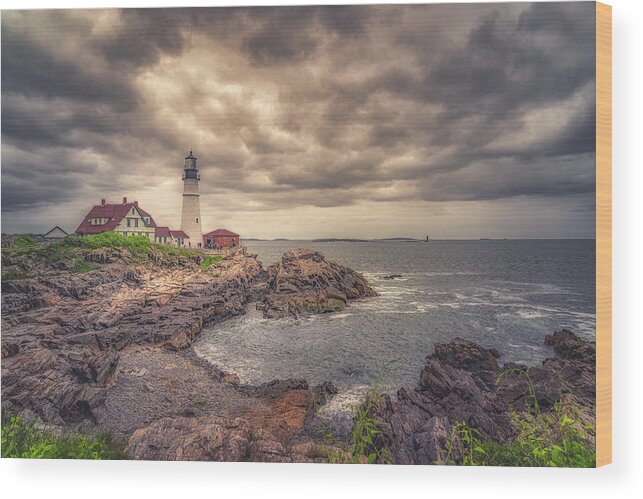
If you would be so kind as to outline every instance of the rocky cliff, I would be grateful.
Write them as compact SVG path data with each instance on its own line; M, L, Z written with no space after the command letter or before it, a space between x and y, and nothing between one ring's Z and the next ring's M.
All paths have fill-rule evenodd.
M136 459L308 460L303 454L292 453L293 445L307 442L298 436L313 416L315 408L335 391L330 383L309 389L305 380L281 380L259 386L242 386L234 375L227 375L198 358L189 347L203 326L242 313L249 300L267 304L267 311L279 303L288 310L323 311L333 310L329 300L346 300L374 294L364 279L352 270L326 260L323 255L305 250L291 251L267 273L256 258L241 251L214 262L197 253L151 246L139 252L120 247L86 249L72 241L47 247L31 246L25 251L3 248L2 316L2 402L55 426L91 432L102 428L130 438L129 455Z
M156 345L171 349L186 348L205 324L241 313L253 290L253 285L262 272L261 264L254 258L239 253L201 271L202 255L169 254L154 249L136 258L123 249L102 249L80 253L86 262L100 262L100 267L87 272L75 272L63 261L52 262L30 256L30 278L2 282L2 361L3 402L9 402L21 408L29 408L46 421L57 423L96 419L96 409L104 403L106 389L117 372L122 351L133 346Z
M456 339L447 344L436 344L434 353L428 357L417 387L402 387L395 397L383 396L375 405L371 415L380 423L380 432L377 437L377 445L390 451L392 462L399 464L433 464L441 459L452 428L456 423L463 422L478 432L481 440L503 443L514 437L517 431L512 421L512 413L531 412L535 406L544 414L554 411L557 401L574 407L578 419L584 423L593 423L595 411L595 344L581 340L570 331L561 330L545 338L545 343L552 346L555 356L544 361L541 366L531 367L515 364L499 365L499 352L493 349L486 349L469 341Z

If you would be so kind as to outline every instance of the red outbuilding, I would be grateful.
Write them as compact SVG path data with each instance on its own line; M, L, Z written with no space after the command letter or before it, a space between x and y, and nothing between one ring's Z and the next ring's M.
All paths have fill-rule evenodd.
M224 229L217 229L208 233L203 235L204 247L208 249L226 248L239 246L240 242L240 236L234 232Z

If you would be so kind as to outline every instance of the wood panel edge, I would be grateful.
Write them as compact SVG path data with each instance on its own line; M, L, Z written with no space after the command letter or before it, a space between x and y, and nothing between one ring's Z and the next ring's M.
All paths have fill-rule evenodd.
M596 466L602 466L612 462L612 6L596 2L596 457Z

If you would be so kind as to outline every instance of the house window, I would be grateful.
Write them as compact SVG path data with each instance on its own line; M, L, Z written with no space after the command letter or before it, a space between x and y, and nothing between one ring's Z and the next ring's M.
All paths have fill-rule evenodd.
M127 218L127 227L130 227L131 225L131 219L129 218Z
M139 220L137 219L134 220L135 224L135 227L138 227L138 224Z
M196 223L200 222L199 221L198 217L197 219L196 217Z
M133 206L131 212L133 214L135 213L135 209Z

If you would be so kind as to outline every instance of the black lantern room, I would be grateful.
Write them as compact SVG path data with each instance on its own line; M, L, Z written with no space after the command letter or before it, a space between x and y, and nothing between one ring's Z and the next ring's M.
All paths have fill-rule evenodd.
M191 150L189 154L185 159L185 163L183 175L183 179L194 179L199 180L199 176L197 166L197 159Z

